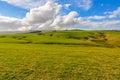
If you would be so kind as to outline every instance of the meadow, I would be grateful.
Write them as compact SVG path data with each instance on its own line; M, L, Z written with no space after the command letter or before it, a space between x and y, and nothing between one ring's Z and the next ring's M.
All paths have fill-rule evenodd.
M120 80L120 32L118 31L90 31L74 30L70 30L68 31L39 31L26 33L8 34L0 34L0 80Z

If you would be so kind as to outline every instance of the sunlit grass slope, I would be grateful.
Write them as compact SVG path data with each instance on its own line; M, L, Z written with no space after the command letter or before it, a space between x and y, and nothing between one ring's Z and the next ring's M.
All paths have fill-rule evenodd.
M51 31L35 32L20 34L11 34L9 35L5 34L0 36L0 80L120 80L120 44L119 46L120 40L120 32L116 31L81 31L74 30L70 31Z
M23 43L38 44L56 44L71 45L81 45L94 46L115 47L113 46L119 47L120 45L117 43L120 43L120 36L120 32L116 31L82 31L76 30L73 30L69 31L47 31L39 32L35 32L20 34L3 35L0 36L1 39L0 40L2 42L9 43L13 43L11 42L16 43L14 42Z

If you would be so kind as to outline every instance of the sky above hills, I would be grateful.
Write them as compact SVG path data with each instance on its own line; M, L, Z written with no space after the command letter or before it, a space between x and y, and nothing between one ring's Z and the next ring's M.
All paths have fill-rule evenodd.
M0 0L0 31L17 31L36 30L57 30L76 29L84 29L103 30L120 30L120 0L23 0L25 1L19 0Z

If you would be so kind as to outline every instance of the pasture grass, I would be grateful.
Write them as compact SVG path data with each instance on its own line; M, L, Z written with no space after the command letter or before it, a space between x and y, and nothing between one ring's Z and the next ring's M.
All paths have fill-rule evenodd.
M9 35L3 34L0 37L0 80L120 80L120 50L118 42L117 43L112 40L111 41L112 37L116 37L114 39L119 41L119 36L120 36L119 32L100 31L61 31L53 32L49 31L47 32L43 32L19 34L13 34ZM112 41L112 43L108 42ZM113 45L112 47L110 46Z

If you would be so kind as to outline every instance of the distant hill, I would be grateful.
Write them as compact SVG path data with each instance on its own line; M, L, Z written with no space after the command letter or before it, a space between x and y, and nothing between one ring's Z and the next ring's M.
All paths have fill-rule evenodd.
M120 47L120 31L114 30L102 30L104 31L100 30L92 31L93 30L89 31L91 30L86 31L82 30L68 30L62 31L62 30L60 31L32 31L19 34L4 35L4 39L8 39L7 38L16 40L20 41L24 41L24 43L35 44L57 44L72 45L77 45L98 46L114 47ZM3 38L3 35L1 35L0 38ZM21 32L16 32L19 33ZM14 33L16 33L15 31Z

